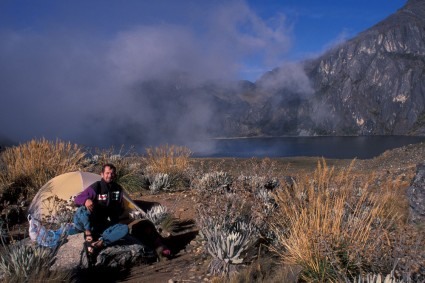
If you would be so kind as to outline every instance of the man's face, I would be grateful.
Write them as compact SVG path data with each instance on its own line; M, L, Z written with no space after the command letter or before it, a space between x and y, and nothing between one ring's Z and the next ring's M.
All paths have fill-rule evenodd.
M110 167L106 166L104 170L101 174L102 179L107 183L109 183L113 181L115 177L115 172Z

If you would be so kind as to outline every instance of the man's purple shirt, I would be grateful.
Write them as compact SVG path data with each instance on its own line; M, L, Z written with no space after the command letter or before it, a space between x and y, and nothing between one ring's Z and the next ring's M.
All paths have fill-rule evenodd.
M94 201L96 198L96 193L92 186L89 186L83 191L75 197L74 202L77 206L84 206L87 199L90 199Z

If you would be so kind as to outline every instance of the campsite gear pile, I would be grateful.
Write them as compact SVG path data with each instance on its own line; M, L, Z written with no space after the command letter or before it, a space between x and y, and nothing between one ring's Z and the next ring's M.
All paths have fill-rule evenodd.
M72 203L76 195L95 182L100 180L101 176L96 174L85 172L76 171L60 175L47 182L38 192L30 205L28 218L29 224L29 231L31 240L42 246L52 248L58 247L73 229L72 218L67 222L62 222L63 207L57 203ZM115 246L109 247L100 253L97 262L102 261L111 262L117 254L121 254L119 262L129 262L134 261L136 257L151 258L154 252L141 242L137 241L137 235L133 235L132 242L131 246ZM128 194L124 191L123 196L124 211L120 218L124 221L131 222L130 226L131 228L139 226L139 221L133 221L146 213L132 201ZM49 229L42 225L42 223L48 223L60 226L58 230ZM126 249L130 249L131 258L127 258ZM61 253L60 250L70 243L65 243L59 251L58 257ZM95 265L93 261L88 265ZM140 251L138 255L134 250ZM61 257L66 257L66 255L61 255Z

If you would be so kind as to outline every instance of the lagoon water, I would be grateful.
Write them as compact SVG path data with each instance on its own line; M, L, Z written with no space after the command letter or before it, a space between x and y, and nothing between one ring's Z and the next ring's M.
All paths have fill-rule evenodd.
M252 138L218 139L213 140L213 145L207 150L194 148L194 156L199 157L285 157L306 156L310 157L315 156L328 158L345 159L354 159L352 158L367 159L372 158L379 155L387 150L411 144L425 142L425 136L418 137L410 136L363 136L355 137L351 136L337 137L322 136L320 137L286 137Z

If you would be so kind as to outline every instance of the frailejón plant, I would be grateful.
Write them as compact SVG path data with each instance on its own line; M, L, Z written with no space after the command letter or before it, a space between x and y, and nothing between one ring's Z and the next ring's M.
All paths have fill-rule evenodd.
M150 191L153 193L157 193L162 190L168 190L171 188L172 184L170 176L168 174L160 173L159 173L154 176L154 179L149 187Z
M369 273L365 275L360 275L354 279L353 283L401 283L405 282L408 283L412 281L410 280L405 281L395 278L393 270L391 273L386 276L385 277L380 274L375 274Z
M248 222L241 220L234 223L228 223L224 222L218 217L210 217L206 216L201 220L202 224L201 232L206 241L206 248L213 258L210 264L210 271L212 274L223 275L228 275L236 271L236 265L243 263L245 252L250 248L253 243L255 238L254 233L254 227Z
M228 174L226 172L220 171L219 172L205 173L199 181L198 186L197 184L198 189L203 190L209 191L229 187L232 183L232 177Z
M0 254L0 273L4 276L8 277L12 276L16 278L24 279L29 277L33 273L39 273L43 267L44 268L53 264L54 256L55 251L50 249L39 246L33 246L29 245L17 244L18 245L7 246Z
M147 219L151 221L154 225L158 227L165 218L170 214L168 211L167 207L160 205L155 205L149 210L147 212L145 216Z

